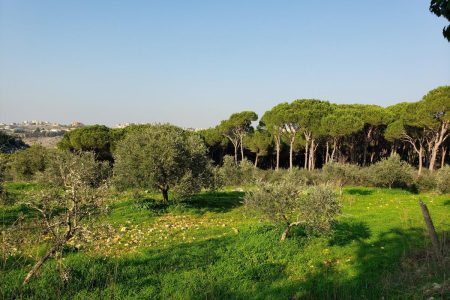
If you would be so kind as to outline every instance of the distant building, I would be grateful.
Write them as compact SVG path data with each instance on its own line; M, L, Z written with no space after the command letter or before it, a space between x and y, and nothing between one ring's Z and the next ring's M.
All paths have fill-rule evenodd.
M83 123L76 121L75 121L71 123L70 126L71 127L83 127L84 125Z

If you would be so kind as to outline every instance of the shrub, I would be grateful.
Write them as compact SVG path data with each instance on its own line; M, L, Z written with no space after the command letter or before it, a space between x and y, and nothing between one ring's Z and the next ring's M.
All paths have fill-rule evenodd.
M258 169L255 173L255 180L267 182L273 182L271 183L278 182L284 180L288 177L294 182L300 185L308 185L320 182L317 178L318 178L317 173L313 173L307 170L294 167L292 170L284 169L274 170L270 169L268 170L264 170Z
M108 179L111 175L111 168L108 162L100 162L96 161L96 155L92 152L82 152L72 153L68 151L57 151L49 153L47 166L44 172L40 173L37 178L40 182L47 183L54 185L63 186L64 184L64 174L69 174L71 170L75 170L82 167L77 165L82 163L83 172L80 172L79 179L83 181L83 183L88 184L92 187L97 187Z
M305 193L301 199L301 219L304 220L307 233L312 234L325 234L331 231L332 226L341 210L341 205L335 192L328 185L319 185L315 186L312 186L306 189Z
M447 165L440 169L436 172L436 190L441 193L450 193L450 166Z
M229 155L224 156L223 165L219 168L220 175L225 185L241 185L253 183L255 180L256 175L256 171L254 165L249 161L245 159L236 164L233 157Z
M238 185L240 184L242 175L238 166L235 162L233 157L229 155L225 155L223 158L223 163L219 170L222 178L223 178L223 183L226 185Z
M219 167L214 166L210 165L209 167L209 171L210 175L207 179L205 183L205 187L209 190L212 191L216 191L223 187L225 184L225 179L221 171L221 168Z
M340 212L340 205L337 197L330 187L322 185L318 186L310 187L300 184L294 175L288 172L281 180L274 182L259 182L256 189L247 193L244 198L244 202L247 207L260 213L270 221L275 222L284 223L286 227L281 238L283 241L288 235L290 230L293 226L302 225L304 226L308 234L326 234L331 230L331 226L337 216Z
M240 182L242 184L249 184L254 182L255 178L255 167L249 160L245 159L241 161L240 161L238 166L240 170L240 177L241 175Z
M423 169L421 175L416 178L414 183L415 187L419 192L432 191L436 189L436 174L426 169Z
M14 179L19 180L31 180L37 172L44 172L47 162L47 156L48 152L44 147L39 145L36 145L29 148L15 152L12 156L11 165L11 169Z
M331 182L341 188L346 185L351 184L359 184L361 181L361 169L359 166L351 164L334 162L326 164L323 168L323 177L327 182Z
M388 158L380 161L373 165L368 168L368 178L372 184L378 187L406 187L412 183L412 179L413 169L410 165L405 162L401 161L400 157L397 153Z

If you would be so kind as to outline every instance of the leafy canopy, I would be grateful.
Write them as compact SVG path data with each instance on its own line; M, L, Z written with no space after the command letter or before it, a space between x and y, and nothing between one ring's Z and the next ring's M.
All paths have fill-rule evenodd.
M167 201L169 189L181 196L199 191L209 176L210 165L206 155L206 147L198 135L175 126L166 124L159 124L145 127L128 133L118 144L114 154L115 162L114 169L115 181L120 188L136 187L158 189L163 193L164 200Z

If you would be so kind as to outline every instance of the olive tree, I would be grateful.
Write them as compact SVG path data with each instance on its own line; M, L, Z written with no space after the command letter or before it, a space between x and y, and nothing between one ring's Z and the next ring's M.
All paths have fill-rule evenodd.
M177 195L183 196L199 191L210 177L210 164L206 154L207 150L201 138L196 134L168 124L158 124L145 127L140 130L130 132L118 143L114 156L115 161L114 170L114 176L116 184L120 188L137 187L155 189L161 191L165 204L169 199L169 189Z
M338 198L336 194L330 187L322 185L309 187L299 184L294 175L290 174L281 180L274 182L259 182L257 188L246 193L244 200L245 205L249 208L258 212L271 221L285 224L285 229L280 240L285 240L289 233L291 228L298 225L303 225L308 234L325 234L329 232L333 223L340 212L341 206Z
M386 187L391 188L395 186L401 187L406 186L413 181L412 180L413 168L407 163L401 160L398 154L395 153L388 158L383 159L368 168L369 176L369 180L376 186Z
M64 246L68 245L69 241L73 239L83 240L83 235L92 224L95 216L102 211L107 208L104 199L106 184L99 175L105 164L96 161L93 153L83 153L75 154L68 152L54 154L51 161L51 166L46 171L47 184L49 188L32 196L25 204L38 213L36 223L42 238L47 235L46 241L48 245L47 250L36 262L23 281L23 285L27 284L48 259L58 254L62 255Z
M13 177L17 180L31 180L34 175L45 170L48 159L47 158L49 150L40 145L35 145L26 149L17 151L11 155L11 170Z

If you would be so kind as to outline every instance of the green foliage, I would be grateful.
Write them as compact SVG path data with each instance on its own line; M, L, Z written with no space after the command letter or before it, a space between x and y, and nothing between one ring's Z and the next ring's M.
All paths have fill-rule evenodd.
M0 263L0 292L3 298L76 299L96 298L183 299L189 297L196 299L319 299L398 299L412 299L422 296L431 283L445 283L448 278L449 262L437 264L431 260L423 233L423 219L416 205L419 197L427 203L438 233L444 235L449 229L448 195L416 194L396 189L352 187L343 189L343 214L339 217L331 235L306 238L301 228L293 229L290 238L280 244L279 237L283 229L263 222L250 216L246 207L241 205L242 193L226 191L218 193L200 193L180 212L157 205L140 209L133 205L127 193L116 195L111 211L104 220L116 226L121 244L105 239L93 240L92 248L66 249L63 261L50 260L41 270L38 276L22 289L21 281L33 261L31 257L42 249L43 240L35 244L23 244L24 252L17 252ZM0 221L14 220L18 213L28 213L19 207L0 207ZM69 280L61 278L60 266L64 267ZM14 184L19 192L24 184ZM437 291L434 297L438 299L443 294ZM132 243L134 236L138 236L137 244ZM119 230L123 227L128 227L124 233ZM153 195L145 193L147 199Z
M332 113L324 117L321 121L321 125L323 133L329 135L334 138L338 138L350 135L359 131L363 129L364 123L362 119L358 116L354 114L352 110L339 109L338 106Z
M249 135L248 134L244 140L244 144L251 152L255 153L258 157L261 156L267 156L271 147L273 143L272 141L272 137L270 135L267 131L258 130L253 133Z
M0 131L0 153L14 153L15 151L24 149L28 147L21 139L12 136L7 134L2 131Z
M72 130L66 133L61 141L59 142L58 147L63 150L69 150L73 152L79 151L94 152L98 160L105 160L112 161L112 151L113 145L116 141L116 139L120 139L122 136L121 132L117 130L112 130L105 126L101 125L94 125L90 126L86 126Z
M429 8L430 12L434 13L436 16L440 17L442 16L448 20L446 21L450 21L450 1L448 0L431 0L430 6ZM446 25L443 29L442 33L445 38L450 42L450 25Z
M335 192L328 185L317 185L315 186L311 186L307 188L301 198L301 206L299 219L304 221L306 232L312 235L316 234L318 235L330 233L338 215L341 213L341 204Z
M305 187L298 183L295 177L287 173L279 180L274 182L258 182L256 188L246 193L244 199L244 203L249 209L254 210L262 214L266 218L274 222L281 223L286 223L290 224L297 221L301 206L301 193L304 191Z
M447 165L437 171L436 174L436 188L438 192L443 193L450 193L450 166Z
M92 152L79 152L73 153L69 151L56 151L48 154L48 162L45 170L38 178L41 183L49 184L58 187L64 187L65 183L64 182L65 178L72 172L76 173L82 184L93 188L101 186L105 182L111 177L112 170L108 162L104 162L96 160L96 155Z
M418 104L418 109L421 116L421 119L425 126L432 128L437 127L443 122L450 122L450 86L442 86L428 92Z
M305 131L311 132L314 136L319 136L322 132L322 127L321 120L326 116L332 111L332 107L328 101L324 101L313 99L299 99L292 102L292 109L296 112L297 118L297 125Z
M114 173L116 185L122 189L133 187L152 189L158 189L163 193L164 201L168 200L167 192L171 189L178 197L183 197L201 189L210 176L209 171L209 162L206 156L206 148L200 137L196 134L171 125L153 125L136 131L130 132L118 143L115 158Z
M334 162L330 162L324 166L322 170L325 181L332 182L340 187L351 184L356 185L360 184L362 180L361 168L359 166L352 164Z
M414 182L414 187L420 192L425 192L434 191L436 188L436 173L430 172L431 171L424 169L421 173L419 177L418 175Z
M36 145L29 148L15 152L11 157L11 170L13 177L17 180L29 180L33 179L34 175L45 170L46 166L48 162L48 150L40 145Z
M259 182L255 189L246 193L244 200L245 205L250 209L257 211L270 220L279 223L284 223L288 226L282 239L286 237L291 226L302 224L309 235L320 234L326 234L330 232L333 224L340 212L341 206L337 196L333 190L329 187L324 185L312 186L308 187L298 182L293 174L286 174L282 180L273 183L263 182Z
M220 178L224 185L232 186L236 186L248 184L253 183L256 175L256 171L254 165L249 161L245 159L236 164L233 157L229 155L224 156L224 157L222 166L218 170Z
M232 114L228 120L222 121L219 127L219 131L223 134L230 135L234 135L242 133L250 132L252 129L251 125L252 121L257 121L258 117L256 113L251 111L242 111L244 112L236 113Z
M249 160L245 159L241 161L240 161L238 165L238 167L240 170L241 177L240 182L244 185L253 183L255 179L255 167Z
M413 169L410 165L403 161L401 161L400 156L395 154L386 159L383 159L375 164L371 166L367 169L369 176L369 181L371 181L373 185L380 187L406 187L412 183L412 179Z

